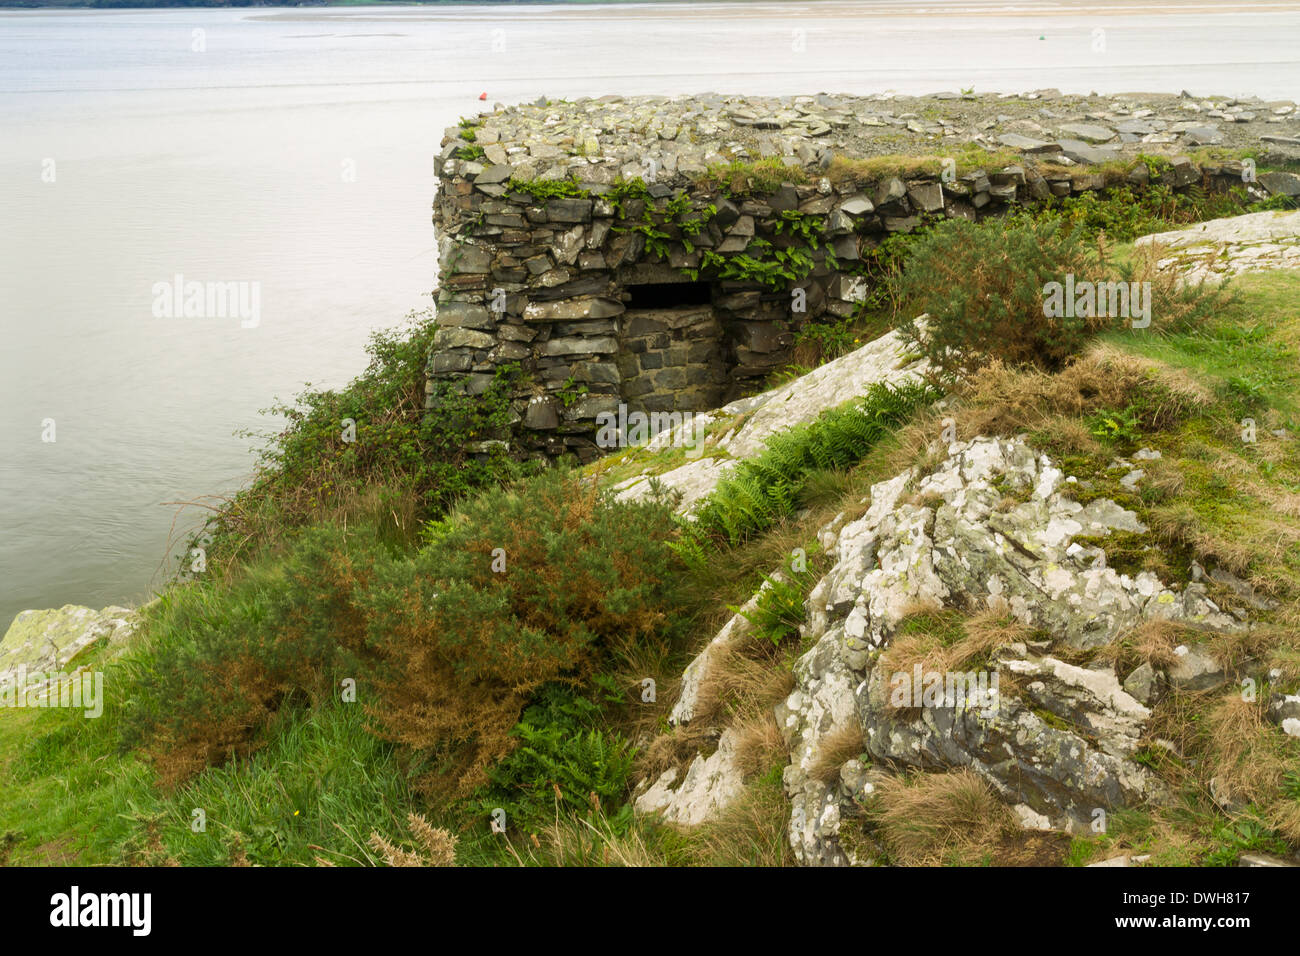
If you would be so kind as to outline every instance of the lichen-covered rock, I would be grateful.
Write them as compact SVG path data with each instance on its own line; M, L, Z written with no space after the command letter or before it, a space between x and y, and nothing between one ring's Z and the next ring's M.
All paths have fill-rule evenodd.
M836 563L810 593L807 637L815 642L795 666L796 688L776 712L792 758L784 779L792 804L790 840L798 860L812 864L849 862L836 837L839 815L852 807L812 773L827 741L844 727L861 727L867 753L891 764L934 770L967 766L988 781L1028 825L1078 830L1091 822L1095 813L1163 797L1161 785L1132 755L1151 712L1122 685L1111 667L1083 668L1062 660L1051 649L1084 650L1107 644L1146 619L1174 619L1205 631L1234 631L1246 625L1216 607L1199 583L1174 591L1147 572L1132 577L1105 566L1100 549L1075 544L1074 537L1102 538L1115 531L1145 532L1136 515L1103 498L1083 505L1062 494L1067 478L1046 456L1037 455L1020 439L981 439L950 445L947 458L928 475L911 471L874 485L867 514L839 529L832 553ZM1010 644L988 666L1007 675L1018 691L980 702L947 700L917 708L893 708L889 696L891 676L875 665L908 610L923 605L1007 611L1043 640ZM1005 493L1021 499L1007 511L999 508Z
M78 653L97 640L107 638L112 642L124 641L134 630L138 623L137 613L124 607L111 606L99 611L84 606L66 605L58 609L21 611L14 619L0 644L0 680L22 666L29 672L61 670Z
M1247 272L1300 268L1300 210L1286 212L1262 212L1213 220L1176 230L1138 237L1136 245L1155 244L1169 253L1157 262L1159 267L1181 269L1190 281L1215 280Z
M708 756L697 755L691 762L684 776L678 785L679 771L675 768L665 771L652 786L634 800L634 808L641 814L659 813L665 821L688 826L698 825L713 817L733 802L743 789L743 776L737 762L735 735L730 729L722 733L716 752Z
M1300 695L1290 695L1276 694L1271 698L1268 710L1269 718L1290 736L1300 737Z

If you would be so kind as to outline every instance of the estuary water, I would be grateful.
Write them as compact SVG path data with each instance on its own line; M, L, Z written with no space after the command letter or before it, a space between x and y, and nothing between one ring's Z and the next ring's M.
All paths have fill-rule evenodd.
M733 2L711 4L519 5L0 12L0 632L22 608L138 602L163 582L171 532L195 526L201 513L168 503L230 493L250 476L256 441L237 433L275 425L258 410L312 385L340 386L364 367L367 335L427 306L437 264L429 210L435 184L431 162L444 128L488 103L607 94L931 92L945 90L1177 91L1300 99L1300 2L1232 3L1106 0L1094 2ZM257 316L168 317L156 300L178 276L257 292ZM1107 34L1104 54L1092 42L1098 28Z

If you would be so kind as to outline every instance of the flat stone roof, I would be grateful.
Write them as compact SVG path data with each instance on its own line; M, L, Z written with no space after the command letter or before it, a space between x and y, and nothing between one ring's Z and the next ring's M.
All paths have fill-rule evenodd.
M470 138L484 153L475 161L501 180L573 179L596 184L634 177L668 182L697 178L713 164L767 159L802 167L825 166L833 157L858 158L899 154L940 156L969 149L1010 150L1057 162L1083 165L1132 158L1139 154L1176 154L1203 147L1256 150L1283 159L1300 159L1300 110L1293 102L1162 94L1082 96L1044 90L1018 94L939 93L921 97L829 95L774 97L708 94L673 97L602 97L495 107L448 130L441 159L447 159Z

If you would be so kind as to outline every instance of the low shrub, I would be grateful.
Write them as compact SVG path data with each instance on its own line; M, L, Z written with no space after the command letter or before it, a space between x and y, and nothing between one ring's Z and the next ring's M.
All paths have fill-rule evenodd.
M283 418L286 426L277 434L244 434L269 440L260 453L253 481L226 503L202 530L209 572L221 574L313 521L393 515L401 529L414 526L474 489L519 475L519 467L500 450L483 455L471 454L470 444L497 436L509 424L509 399L517 369L503 366L484 396L469 396L446 384L438 387L426 412L425 367L437 328L431 312L408 316L409 326L374 333L367 348L371 360L366 370L342 390L305 390L291 403L279 402L263 411Z
M957 379L997 357L1010 365L1030 364L1057 371L1093 335L1116 324L1112 318L1070 315L1052 319L1044 315L1044 286L1051 282L1062 282L1071 274L1075 282L1104 280L1107 274L1104 247L1085 243L1080 232L1053 220L978 225L956 219L928 233L910 247L905 267L894 279L902 309L898 326L903 336L917 347L945 379Z
M905 268L893 278L899 310L895 321L902 335L933 364L937 378L953 382L996 360L1013 367L1032 366L1051 372L1059 371L1099 333L1122 329L1149 335L1192 329L1231 295L1221 286L1183 283L1174 271L1158 269L1159 251L1143 245L1126 264L1112 261L1103 238L1086 242L1083 229L1055 218L973 224L965 220L952 220L924 235L909 247Z
M371 536L324 524L307 530L281 560L260 562L234 583L204 582L175 588L162 598L162 608L150 622L143 645L124 661L124 681L129 687L121 734L125 746L142 745L153 757L164 782L179 782L206 766L249 753L259 744L259 733L284 706L293 702L317 703L332 695L343 677L357 678L365 669L364 626L357 598L370 583L377 551Z
M549 682L583 683L606 652L625 642L665 640L673 623L674 583L680 564L669 545L677 526L669 507L657 502L614 502L575 475L555 471L515 487L483 493L428 529L426 544L414 558L387 560L364 598L370 646L382 656L378 703L371 710L384 734L423 752L431 762L423 783L440 789L450 781L463 793L485 782L485 768L514 749L517 739L510 734L531 694Z

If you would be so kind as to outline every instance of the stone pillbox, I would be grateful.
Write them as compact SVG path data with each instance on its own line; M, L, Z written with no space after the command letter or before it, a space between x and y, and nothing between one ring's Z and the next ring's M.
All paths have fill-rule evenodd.
M818 96L755 98L708 94L674 99L605 97L497 108L448 129L434 167L440 181L432 217L440 238L437 324L426 387L430 415L444 386L481 395L504 365L515 369L510 432L499 436L518 454L549 459L570 451L586 462L598 456L596 416L607 410L682 412L712 409L754 389L771 371L791 363L801 328L851 317L874 289L870 252L886 238L947 217L977 220L1075 194L1116 188L1243 189L1250 198L1300 194L1300 177L1282 172L1255 173L1249 162L1191 158L1198 145L1283 152L1300 134L1300 114L1291 103L1166 96L1073 97L1046 90L1015 96L941 94L925 98Z

